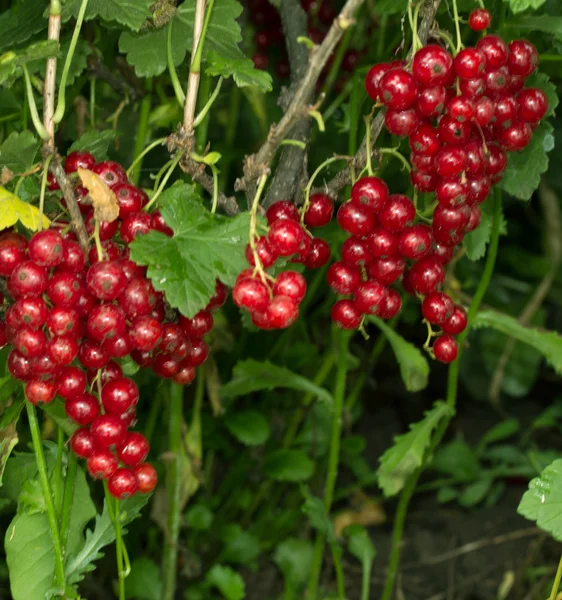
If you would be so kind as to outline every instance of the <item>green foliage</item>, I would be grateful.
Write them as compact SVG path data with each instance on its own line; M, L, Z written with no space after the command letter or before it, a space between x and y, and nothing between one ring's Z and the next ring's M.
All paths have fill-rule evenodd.
M75 151L85 151L93 154L97 161L104 160L107 156L108 148L115 140L117 136L116 132L111 130L107 130L103 131L89 131L85 133L78 140L73 143L69 149L69 153Z
M558 459L545 468L539 476L531 481L528 489L524 494L518 508L518 513L530 520L536 522L537 526L550 534L558 541L562 541L562 513L560 509L562 502L562 459Z
M227 285L233 285L237 275L246 265L244 252L249 226L249 213L244 213L232 218L212 214L203 207L201 198L190 185L178 184L161 194L159 205L164 219L174 231L173 238L155 231L139 237L130 245L132 261L148 266L148 274L156 290L165 292L168 302L185 316L192 317L207 304L214 294L217 277Z
M8 169L16 174L22 173L30 169L34 162L39 146L39 140L29 131L24 131L20 133L13 132L5 139L0 147L0 167Z
M463 240L463 246L466 250L466 255L470 261L475 261L479 260L485 256L487 246L490 240L491 228L491 221L486 212L482 212L482 219L478 228L466 234Z
M313 556L313 548L310 542L292 537L285 540L277 546L273 559L275 563L283 573L286 588L291 589L294 587L303 586L307 581L312 564Z
M460 481L473 481L478 475L480 471L480 466L475 452L465 441L458 439L442 446L438 449L431 463L431 468L438 471L443 474L453 477Z
M233 398L246 395L261 390L271 390L279 388L287 388L312 394L320 400L329 404L334 400L328 391L312 382L306 378L293 372L286 368L278 366L268 362L260 362L250 359L239 362L235 367L233 373L233 379L221 388L221 397L226 398Z
M305 500L302 506L302 512L307 516L312 527L313 527L324 535L328 543L336 543L336 537L334 527L329 515L325 508L324 503L321 499L311 494L305 486L302 490Z
M256 446L261 445L266 442L270 435L270 429L269 424L266 418L263 414L253 410L238 411L228 414L224 419L225 426L234 437L247 446Z
M88 6L86 12L85 19L90 20L98 17L107 22L115 21L127 27L132 30L137 31L142 27L151 16L150 7L154 4L153 0L89 0ZM63 21L77 16L80 9L81 0L69 0L63 5L62 16Z
M214 517L213 513L207 505L197 504L190 507L189 508L186 513L185 518L187 526L198 531L206 531L211 527Z
M522 12L530 9L535 10L539 8L544 4L546 0L503 0L508 3L511 9L515 13Z
M381 319L377 317L369 317L369 321L375 323L387 338L393 350L398 361L403 382L407 390L413 392L422 390L427 386L429 371L429 366L427 361L419 349L413 344L407 341L390 327Z
M19 440L16 428L24 403L22 388L16 381L9 377L0 378L0 487L2 486L2 482L5 469L8 459Z
M243 530L239 524L231 524L223 527L220 536L224 546L219 559L223 562L242 564L253 564L260 554L260 542L256 536L248 532Z
M56 57L59 53L58 44L52 40L45 40L31 44L27 47L16 52L12 51L6 53L0 57L0 84L9 86L15 79L23 74L21 67L35 61Z
M404 486L408 477L421 466L426 452L429 446L433 432L443 418L451 416L453 412L452 408L439 400L431 410L426 412L422 420L410 425L410 431L395 438L394 445L387 450L380 459L380 465L378 471L378 482L385 495L390 496L397 494Z
M160 600L162 596L162 584L159 567L155 562L145 557L142 557L132 562L131 567L131 572L127 578L126 591L127 598L139 600Z
M245 584L243 578L235 571L229 567L217 564L207 573L206 579L207 583L212 586L217 588L226 600L242 600L245 596Z
M0 15L0 52L8 49L12 50L19 47L30 39L34 34L47 29L47 22L43 15L45 4L42 0L25 0L27 1L17 4L12 3L12 8Z
M266 477L277 481L300 482L308 480L313 475L315 466L314 462L308 457L304 451L293 449L279 449L270 453L265 457L263 465L263 471Z

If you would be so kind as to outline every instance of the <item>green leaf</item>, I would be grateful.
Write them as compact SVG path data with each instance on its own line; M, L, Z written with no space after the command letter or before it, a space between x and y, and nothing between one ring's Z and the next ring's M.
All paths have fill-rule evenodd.
M520 430L521 426L519 421L515 418L510 418L497 424L487 431L478 443L478 447L482 448L491 443L504 440L513 436Z
M189 508L186 513L185 518L188 528L198 531L206 531L211 527L214 517L214 515L210 508L202 504L194 505Z
M472 481L479 475L480 467L476 453L467 443L460 439L456 439L441 447L437 450L436 454L431 463L431 468L441 473L452 476L459 480L466 481Z
M144 25L151 16L150 6L154 4L154 0L90 0L86 11L85 20L91 20L98 17L106 21L116 21L132 30L137 31ZM78 14L82 0L70 0L63 5L62 16L63 22L73 17L76 18Z
M374 9L378 14L385 15L391 15L398 14L402 15L406 13L408 4L408 0L378 0L375 5Z
M538 31L551 34L557 38L562 40L562 18L551 15L532 16L525 15L514 19L507 23L506 26L515 28L521 30Z
M445 504L450 502L458 497L458 493L456 489L448 486L440 487L437 493L436 499L439 504Z
M531 143L521 152L508 153L508 164L503 178L501 182L502 188L511 195L522 200L529 200L534 192L538 188L542 174L547 171L549 163L548 154L554 147L553 127L549 122L543 121L534 132Z
M314 463L302 450L286 449L280 449L270 453L266 456L263 465L263 472L268 478L280 481L299 482L308 480L313 475L314 469Z
M258 557L261 551L259 539L255 535L243 530L239 524L230 524L222 528L220 536L224 546L220 556L220 561L225 562L243 564L249 564L254 562Z
M273 558L275 563L282 572L287 587L298 586L303 586L308 580L312 565L314 549L311 543L305 540L294 538L287 538L277 546Z
M378 471L379 485L386 497L397 494L403 487L408 477L422 464L426 450L429 446L433 432L441 420L453 414L453 409L443 402L437 401L433 408L425 413L423 420L410 425L410 431L402 435L395 437L393 446L386 451L381 458Z
M97 161L104 160L107 156L109 146L113 143L117 136L116 132L112 130L106 130L104 131L89 131L83 134L78 140L73 143L68 152L79 151L85 151L93 154Z
M225 415L224 422L225 426L234 437L247 446L257 446L266 442L270 435L270 429L268 421L263 414L252 410L235 412Z
M485 256L487 246L489 242L491 233L491 222L489 217L486 212L482 212L482 219L480 225L474 230L466 234L463 240L463 245L466 250L466 255L469 260L476 261Z
M7 462L14 448L18 442L17 425L24 403L22 388L15 380L10 377L0 379L0 486L2 486L3 477Z
M251 60L246 57L239 47L242 37L237 19L243 10L241 4L235 0L215 0L203 49L203 61L207 63L207 72L214 75L233 76L238 86L256 85L263 91L269 91L271 87L271 77L266 73L255 68ZM167 67L167 41L169 28L171 28L171 51L174 66L178 66L184 62L187 52L191 50L195 7L195 0L188 0L178 7L172 20L163 28L135 34L124 32L119 38L119 50L127 55L127 60L135 69L136 74L141 77L151 77L163 73Z
M241 575L229 567L224 566L216 563L206 574L206 581L212 586L216 587L227 600L242 600L245 596L245 584Z
M228 285L233 285L237 276L247 265L244 252L249 230L249 213L243 213L233 218L212 214L204 208L200 197L190 185L178 184L161 194L159 206L165 221L174 231L173 238L154 231L139 237L131 244L131 259L138 263L148 266L148 274L156 290L164 292L170 305L188 317L192 317L206 305L215 292L216 278Z
M534 328L523 326L514 318L505 314L493 311L484 311L477 314L472 325L473 328L480 328L485 327L492 328L518 340L534 348L544 356L546 360L554 369L558 374L562 374L562 336L554 332L545 331Z
M367 318L378 326L387 338L394 352L399 364L402 379L407 390L411 392L419 391L427 387L429 371L429 365L426 359L418 348L413 344L408 342L391 328L381 319L373 316L372 316Z
M4 12L0 16L0 52L6 49L11 50L20 46L35 34L47 29L48 22L44 17L45 2L42 0L25 0L25 2L17 3L11 3L12 9Z
M562 541L562 459L557 459L545 468L540 475L529 483L529 488L524 494L518 508L517 512L531 521L535 521L538 527L549 533L558 541Z
M26 130L20 133L16 132L12 132L4 141L0 147L0 169L5 167L16 174L22 173L30 169L34 163L40 142L31 132Z
M528 78L525 83L525 87L530 88L538 88L544 91L548 99L548 109L545 118L553 116L559 104L559 100L556 85L551 82L550 78L547 74L540 72L536 72Z
M349 543L348 547L351 554L352 554L365 566L370 565L374 560L376 556L376 550L365 527L358 525L352 525L346 529L346 532L349 537Z
M493 481L493 477L486 476L480 479L479 479L465 487L458 497L458 501L461 506L468 508L479 504L486 496L490 491Z
M18 507L18 512L6 532L5 542L6 558L10 575L10 583L13 600L43 600L53 585L54 561L53 547L46 514L22 512ZM71 510L67 548L68 556L77 552L84 542L83 530L86 525L95 515L95 507L90 497L88 484L83 470L78 468L77 472Z
M544 4L546 0L504 0L504 2L507 2L514 13L518 13L530 9L536 10L537 9Z
M246 57L235 59L224 58L215 52L210 52L208 59L208 65L206 69L206 74L214 76L220 76L226 78L232 76L235 82L238 87L255 86L265 92L271 91L272 87L272 80L270 74L266 71L255 68L253 61Z
M301 490L305 498L305 501L302 506L302 511L308 518L312 527L319 531L325 536L328 543L336 543L336 537L334 527L329 515L326 510L323 501L319 498L311 494L306 487L303 486Z
M19 67L29 63L37 63L29 65L30 72L34 72L37 67L44 66L45 59L55 57L59 55L59 50L57 42L53 40L42 40L44 41L36 42L23 49L16 51L11 50L0 56L0 83L8 87L12 84L15 79L24 73ZM41 61L40 65L35 61Z
M267 362L261 362L251 359L237 362L233 372L233 379L221 388L221 397L226 398L233 398L246 395L261 390L271 390L279 388L287 388L312 394L319 399L329 404L333 402L332 395L325 389L316 385L308 379L284 367L277 366Z
M32 231L37 231L41 226L48 227L50 223L49 219L45 215L41 215L38 207L24 202L18 197L0 185L0 231L11 227L20 222L28 229Z
M77 78L87 69L87 59L92 51L90 43L84 39L79 39L74 52L67 77L67 86L72 85ZM61 42L59 57L59 65L62 65L57 69L56 78L57 85L59 85L62 77L63 70L62 66L65 62L70 45L70 38ZM39 70L40 77L45 78L46 62L41 62Z
M159 567L151 560L145 557L141 557L133 561L131 565L131 571L126 581L126 597L137 600L160 600L162 596L162 584Z

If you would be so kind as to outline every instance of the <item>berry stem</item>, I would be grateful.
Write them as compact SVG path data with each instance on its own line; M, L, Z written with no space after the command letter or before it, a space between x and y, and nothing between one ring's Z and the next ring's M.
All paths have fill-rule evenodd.
M216 99L217 98L223 83L223 78L220 76L218 81L213 92L209 98L207 102L196 117L194 121L193 126L195 129L204 120Z
M24 75L26 90L26 96L32 121L35 128L42 140L48 141L49 135L39 117L37 106L35 100L29 72L26 65L21 65Z
M250 213L250 222L249 243L253 254L255 265L255 270L260 276L263 282L267 285L268 276L265 272L262 265L261 260L257 251L256 240L258 236L257 233L257 215L260 199L263 193L267 179L267 174L262 174L259 180L257 190L252 205Z
M57 57L52 58L48 58L46 62L46 68L43 91L43 123L48 135L48 139L46 144L52 151L55 147L54 138L55 123L53 118L54 114L55 93L57 64ZM51 0L50 5L48 29L48 40L59 42L61 23L61 7L60 0Z
M90 84L90 123L91 129L95 130L96 126L96 85L97 79L94 75L91 79Z
M98 219L95 219L94 232L94 239L97 252L98 261L102 262L103 258L103 250L100 239L100 223Z
M61 122L64 116L65 110L65 94L68 75L84 19L86 10L88 4L88 0L82 0L71 41L64 65L58 92L58 98L56 110L53 117L53 121L56 125Z
M336 158L335 156L328 159L321 163L313 173L309 180L305 189L304 197L305 197L304 203L301 209L301 225L305 224L304 223L304 217L310 205L310 192L312 188L313 183L316 178L324 168L333 163L340 160L347 160L348 157L337 156Z
M408 479L401 493L394 522L391 554L386 582L381 600L391 600L401 552L401 540L408 509L409 503L414 493L418 479L424 470L428 460L434 453L441 441L454 414L456 403L461 352L472 323L489 285L494 268L498 251L502 208L502 194L501 189L497 188L494 194L494 209L491 235L488 253L483 273L469 309L467 328L458 336L459 356L449 367L446 402L454 410L451 415L443 419L436 430L422 464Z
M371 133L370 125L371 121L371 115L369 115L364 117L366 128L366 135L365 139L366 147L366 167L368 175L373 176L372 163Z
M124 566L124 554L126 553L123 542L121 526L120 501L112 497L108 489L107 482L104 481L105 500L109 514L114 526L115 534L117 567L119 586L119 600L126 600L125 579L128 575L128 573Z
M48 473L42 446L40 429L36 413L35 408L29 401L25 401L33 447L36 459L42 492L44 498L51 538L52 540L55 565L54 572L55 586L61 594L65 588L65 575L63 554L58 526L57 515L50 486Z
M218 201L218 197L219 171L215 165L210 165L211 170L213 175L213 192L212 203L211 214L215 214L217 209Z
M348 366L347 362L348 356L348 349L351 333L334 328L334 333L336 340L338 352L336 380L334 394L334 404L328 468L324 493L324 510L329 514L332 504L338 469L342 428L342 414L343 410ZM313 562L309 582L307 600L316 600L317 590L322 564L325 541L325 535L319 532L316 538Z
M50 164L53 158L51 153L46 159L43 168L41 183L40 195L39 204L39 215L38 226L37 230L40 231L42 230L44 210L44 202L47 184L47 180L49 169Z
M458 9L457 0L452 0L454 18L456 33L456 37L457 41L455 53L456 54L463 48L462 39L460 28L460 19Z
M399 152L393 148L378 148L377 152L384 155L385 154L393 156L401 161L407 171L411 173L411 167L407 159Z
M133 165L134 169L132 175L127 170L127 175L132 181L134 185L138 186L140 179L142 161L144 157L143 150L147 137L150 138L149 129L149 120L152 103L152 79L147 79L145 83L145 89L146 93L141 102L139 121L136 135L134 156L136 157Z
M413 54L415 54L423 45L418 35L418 29L417 24L421 2L417 5L415 10L415 14L412 13L412 0L408 1L408 17L410 25L412 32L412 46Z
M57 426L57 453L54 474L54 503L58 521L60 522L61 517L62 487L63 456L64 454L64 434L61 428Z
M163 563L163 581L162 600L171 600L175 597L177 570L178 542L180 527L181 500L182 480L181 473L182 449L183 399L183 387L171 382L170 389L169 427L168 431L169 451L172 457L169 465L166 486L168 493L168 517L167 530L165 534L165 541Z
M558 596L558 592L562 578L562 558L561 556L559 563L552 588L551 593L548 600L555 600Z
M71 510L74 497L74 492L77 469L77 455L73 452L68 452L68 458L67 469L66 473L62 507L61 511L60 532L60 537L63 549L66 548L68 534L71 514Z
M135 168L150 151L159 146L165 143L166 139L165 137L156 140L149 145L139 154L136 157L127 170L127 176L130 178L133 171L137 172Z
M179 79L176 68L173 61L172 46L172 32L174 20L172 19L169 24L168 28L166 49L167 53L167 65L169 74L176 98L180 106L184 106L186 97Z
M170 166L168 170L164 176L158 188L152 198L144 208L145 211L148 211L149 209L156 201L162 193L170 177L182 158L184 154L183 152L180 152L175 159L172 160Z

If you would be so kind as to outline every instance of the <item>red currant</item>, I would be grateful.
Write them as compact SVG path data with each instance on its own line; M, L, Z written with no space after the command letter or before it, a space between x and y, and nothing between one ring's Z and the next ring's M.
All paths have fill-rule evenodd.
M331 318L335 325L343 329L349 330L356 329L359 327L362 321L362 314L353 301L349 300L338 300L333 306L331 312Z
M94 448L87 458L87 467L90 474L97 479L108 479L118 470L118 461L115 455L109 451L104 449L97 449L96 446L94 437L92 433L92 439L94 442Z
M327 225L332 219L334 208L334 203L332 199L325 194L314 194L310 196L308 209L304 215L304 223L309 227L322 227Z
M133 467L143 462L149 454L149 443L145 436L140 433L134 432L129 432L123 444L117 448L117 455L120 461L129 467Z
M448 364L454 361L458 355L458 343L451 335L440 335L435 341L433 347L433 352L436 359L443 363Z
M468 21L470 28L474 31L482 31L486 29L490 26L491 20L491 13L487 10L483 8L478 8L471 11Z

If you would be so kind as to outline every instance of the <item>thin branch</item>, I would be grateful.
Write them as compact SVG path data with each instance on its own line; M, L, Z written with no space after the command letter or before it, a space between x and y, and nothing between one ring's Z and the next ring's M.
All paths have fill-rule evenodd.
M253 197L257 179L270 164L280 144L286 137L296 122L308 116L308 109L307 102L315 86L321 72L343 34L353 23L353 17L357 9L363 4L364 0L348 0L341 12L334 21L323 42L312 51L307 71L300 85L281 120L271 127L266 141L257 153L246 158L244 168L244 179L237 181L237 188L245 190L248 197Z
M357 171L362 169L366 165L367 155L366 138L364 138L359 149L353 159L348 166L329 181L326 186L328 190L334 193L345 187L351 183L351 175L353 168ZM426 0L423 10L423 16L418 31L418 36L422 43L426 44L436 16L441 0ZM371 123L370 133L371 141L371 148L373 148L384 127L384 117L385 109L383 108L377 114ZM408 57L411 58L411 50ZM373 149L370 153L374 154Z
M307 47L297 39L307 35L307 16L298 0L281 0L280 7L280 13L283 26L291 69L291 86L283 99L286 107L295 95L306 74L309 62L309 53ZM265 209L275 202L282 199L292 199L295 195L299 184L306 175L306 147L302 148L292 145L284 148L281 153L280 158L266 196L262 204ZM296 123L287 136L308 145L312 129L311 119L303 119ZM313 89L305 101L308 105L312 101Z
M185 133L190 137L193 133L193 125L195 114L197 99L200 77L200 68L196 66L197 52L201 37L205 20L205 12L206 0L196 0L195 13L193 31L193 39L191 57L191 67L188 80L184 110L184 127Z
M47 59L43 93L44 106L43 109L43 123L48 135L48 140L44 145L54 152L55 146L54 140L55 124L53 118L54 113L57 61L56 57ZM48 40L53 40L59 42L61 24L60 9L60 4L58 0L52 0L50 10L48 26Z

